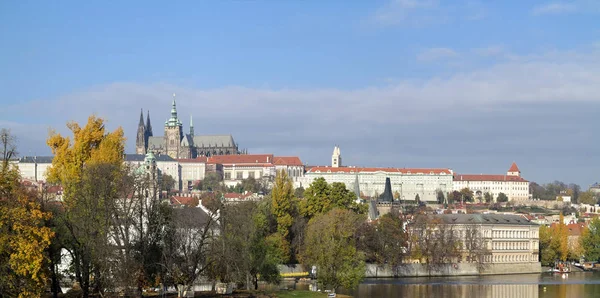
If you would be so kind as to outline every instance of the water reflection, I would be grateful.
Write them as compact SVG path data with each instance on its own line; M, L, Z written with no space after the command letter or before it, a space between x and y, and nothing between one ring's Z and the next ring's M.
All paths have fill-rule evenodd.
M411 298L422 297L439 297L446 298L481 297L485 298L526 297L560 298L573 297L600 297L600 273L571 273L567 278L563 278L559 275L545 274L512 275L502 276L470 277L426 278L380 279L367 279L354 291L341 291L356 297L407 297Z

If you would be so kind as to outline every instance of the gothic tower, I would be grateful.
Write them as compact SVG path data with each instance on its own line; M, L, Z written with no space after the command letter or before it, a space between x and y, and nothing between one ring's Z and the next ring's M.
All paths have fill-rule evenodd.
M193 119L191 115L190 116L190 131L189 133L192 138L194 137L194 132Z
M136 154L146 154L147 142L148 141L147 136L146 127L144 126L143 111L142 109L140 116L137 133L136 140Z
M179 157L181 142L183 135L182 125L181 121L177 117L177 112L176 108L175 93L173 97L171 116L165 123L165 135L164 133L165 141L165 148L166 154L170 156L175 159Z
M336 145L334 148L332 156L332 167L336 168L342 166L342 161L341 157L340 148Z
M147 111L147 119L145 128L146 134L146 139L153 136L152 128L149 113L149 111ZM147 140L146 143L148 144Z

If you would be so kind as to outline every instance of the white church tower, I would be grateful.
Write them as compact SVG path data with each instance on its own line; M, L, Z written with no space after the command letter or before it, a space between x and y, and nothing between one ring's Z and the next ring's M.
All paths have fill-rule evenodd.
M339 146L336 145L334 148L332 156L332 167L336 168L342 166L342 159Z

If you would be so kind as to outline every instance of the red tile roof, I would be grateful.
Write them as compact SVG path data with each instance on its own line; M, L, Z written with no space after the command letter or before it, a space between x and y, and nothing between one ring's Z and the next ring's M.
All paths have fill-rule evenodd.
M529 182L521 177L515 176L502 175L486 174L454 174L454 181L500 181L523 182Z
M302 163L299 157L298 157L292 156L294 157L274 157L274 162L272 162L276 165L298 166L302 166Z
M510 172L520 172L520 171L516 163L514 162L513 162L509 170L507 171Z
M306 169L308 173L315 173L318 171L321 173L328 173L329 170L332 173L349 173L372 172L401 173L404 174L428 174L432 173L437 174L451 174L451 169L435 168L428 169L426 168L388 168L366 167L338 167L338 168L326 166L314 166Z
M273 154L250 154L248 155L221 155L209 157L208 160L209 163L224 164L224 165L233 164L246 164L269 163L273 163Z
M176 159L181 163L203 163L207 162L208 158L204 156L201 156L194 159Z
M186 205L190 207L194 207L198 206L199 200L199 198L195 197L188 197L176 196L172 196L170 200L171 204L176 205Z
M226 193L222 196L226 199L245 199L253 195L254 194L249 192L245 194L237 193Z
M567 225L569 236L580 236L582 232L585 227L585 224L583 223L575 223L573 224L569 224Z

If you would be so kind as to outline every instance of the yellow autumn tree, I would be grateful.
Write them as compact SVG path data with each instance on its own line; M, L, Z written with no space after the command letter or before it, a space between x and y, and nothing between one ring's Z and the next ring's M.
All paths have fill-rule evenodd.
M0 177L0 297L39 297L45 288L47 274L45 265L47 260L45 253L54 234L49 228L44 226L44 221L50 218L50 214L42 212L35 193L27 190L22 186L19 172L16 166L10 165L9 160L15 147L9 143L14 140L4 128L0 133L1 152Z
M566 261L569 253L568 240L568 229L564 222L564 216L561 211L559 218L559 223L555 227L553 233L553 241L556 241L556 244L558 256L561 261Z
M46 142L54 155L52 166L48 169L47 178L49 182L62 185L64 190L63 200L64 212L60 213L61 221L66 227L65 231L68 231L66 244L73 255L73 266L76 278L82 287L84 297L88 297L93 282L93 288L103 288L100 283L103 279L102 272L108 272L110 247L108 245L108 230L111 217L108 207L114 205L119 196L117 187L122 176L124 147L125 140L122 128L118 128L112 132L106 132L104 119L94 116L90 116L86 125L82 127L73 121L66 125L73 132L73 137L65 137L53 131Z
M61 183L65 189L65 195L67 199L71 196L73 189L69 189L81 181L85 165L107 164L121 166L123 162L124 145L125 140L123 131L121 127L110 133L106 133L104 119L94 116L90 116L85 127L81 128L76 122L68 122L67 127L73 132L73 140L69 137L64 137L56 132L52 132L47 141L48 146L50 147L54 156L52 164L47 173L48 182Z

